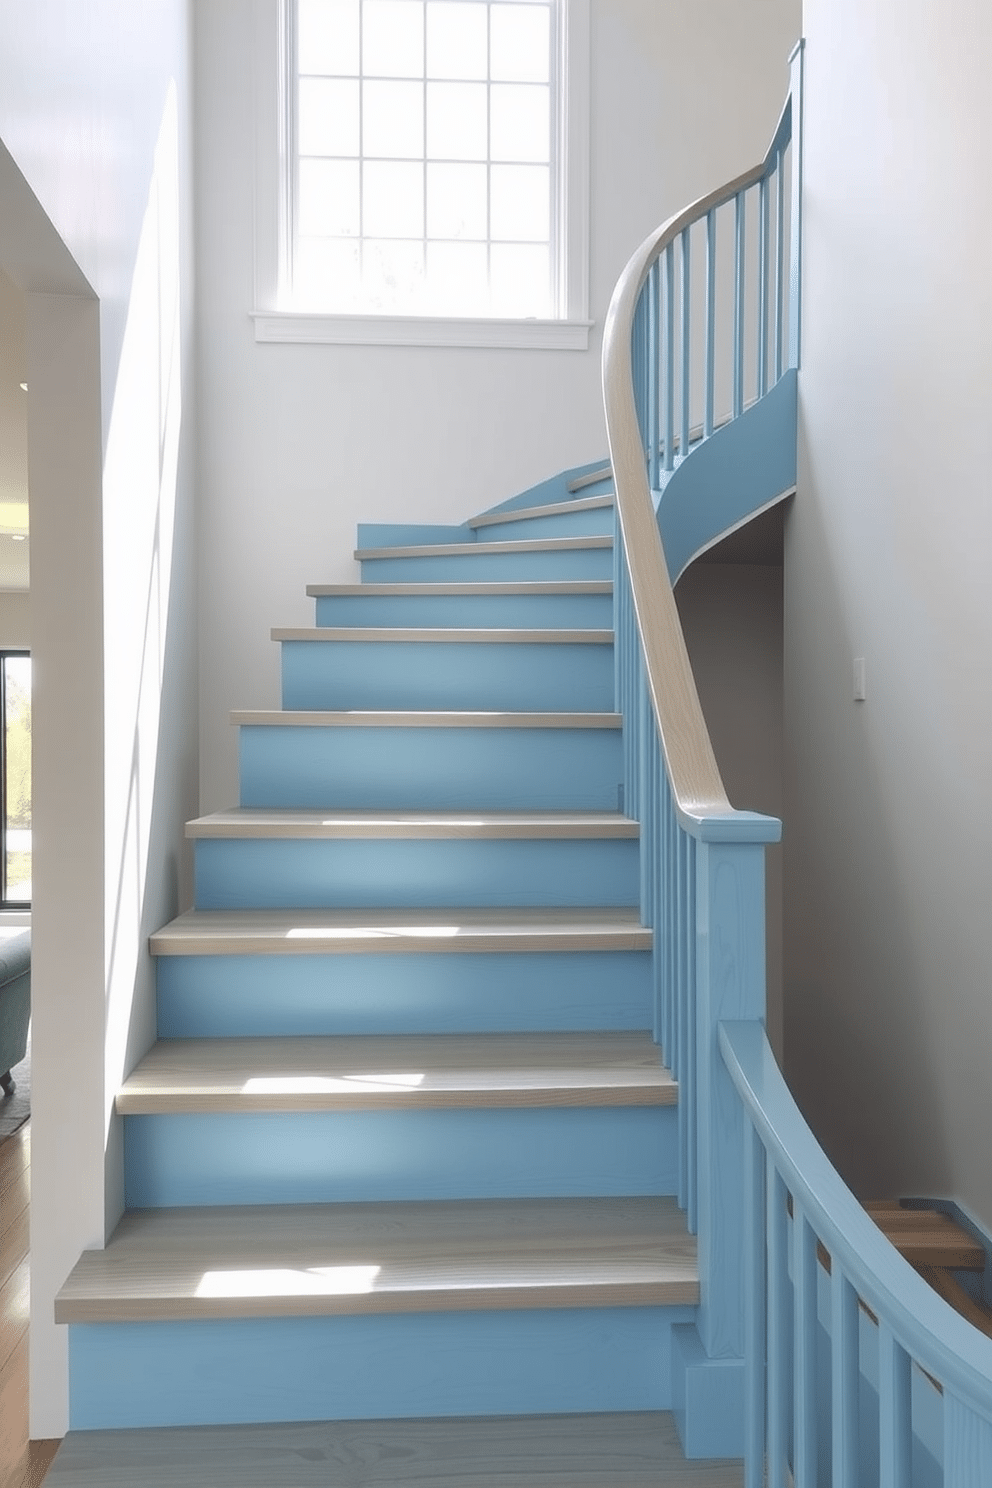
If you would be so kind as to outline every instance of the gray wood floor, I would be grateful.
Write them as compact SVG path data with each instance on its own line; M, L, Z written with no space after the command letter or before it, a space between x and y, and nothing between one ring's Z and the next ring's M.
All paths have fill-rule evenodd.
M602 1488L741 1488L743 1476L739 1462L685 1462L671 1416L666 1413L620 1415L453 1419L449 1420L323 1423L110 1432L77 1432L68 1434L45 1481L50 1488L200 1488L400 1488Z

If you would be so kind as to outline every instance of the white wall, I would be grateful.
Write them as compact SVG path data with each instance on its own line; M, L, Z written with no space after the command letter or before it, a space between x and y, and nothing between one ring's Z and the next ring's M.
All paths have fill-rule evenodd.
M111 1111L123 1069L153 1037L154 1003L145 936L188 896L181 827L195 796L196 701L190 412L192 408L188 11L186 0L109 0L85 8L66 0L41 0L32 6L0 3L0 266L26 295L29 464L32 526L31 638L34 657L34 795L31 1436L52 1438L66 1428L66 1330L52 1324L53 1295L84 1246L101 1246L123 1203L119 1125Z
M252 340L253 97L254 35L244 0L200 0L196 6L198 253L201 438L201 805L206 811L236 800L235 738L227 719L230 708L275 706L278 700L277 648L267 639L271 625L313 623L304 585L356 577L351 559L357 520L458 521L569 465L599 458L606 452L599 379L602 321L616 276L640 239L670 212L754 161L765 148L787 88L787 57L799 32L800 0L764 0L758 7L717 0L702 6L678 0L592 0L591 312L596 322L588 353L258 346Z
M948 0L937 9L893 0L806 0L807 71L804 323L799 493L786 530L786 1071L818 1135L860 1195L941 1194L961 1200L992 1230L992 1146L988 1139L992 942L986 834L992 825L989 680L992 427L992 279L989 262L992 12L986 0ZM852 702L852 657L866 657L868 701Z

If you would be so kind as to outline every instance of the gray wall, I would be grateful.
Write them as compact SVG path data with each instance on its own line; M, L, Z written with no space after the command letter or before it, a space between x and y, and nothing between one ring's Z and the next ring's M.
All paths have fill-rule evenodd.
M988 1136L992 1027L992 924L985 834L992 824L989 667L992 633L988 564L992 543L992 419L992 277L989 273L992 12L986 0L948 0L938 8L889 0L805 0L807 61L804 325L799 493L788 522L786 548L786 1054L788 1078L832 1158L862 1196L918 1193L954 1196L992 1229L992 1148ZM866 657L868 701L852 701L852 659Z
M245 0L197 0L197 83L201 453L201 804L204 810L229 806L236 795L235 742L227 717L231 707L271 707L278 697L277 650L267 638L272 624L312 624L305 585L355 578L351 556L357 520L458 521L567 466L603 457L606 447L600 388L601 324L615 279L638 242L668 214L753 162L765 149L788 86L787 58L800 29L800 0L764 0L760 7L715 0L702 7L677 0L593 0L591 11L591 314L596 323L587 353L255 345L249 318L253 289L253 69L272 60L257 57Z

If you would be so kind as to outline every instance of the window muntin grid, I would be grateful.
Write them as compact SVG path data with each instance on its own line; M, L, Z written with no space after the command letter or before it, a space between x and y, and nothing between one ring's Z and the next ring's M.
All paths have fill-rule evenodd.
M557 0L296 0L292 41L295 85L291 125L293 142L293 299L332 313L547 317L560 313L555 280L557 171L555 37Z

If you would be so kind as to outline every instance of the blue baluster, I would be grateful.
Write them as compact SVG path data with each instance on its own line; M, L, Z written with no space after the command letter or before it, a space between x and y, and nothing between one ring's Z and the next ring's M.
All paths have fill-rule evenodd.
M690 429L690 353L691 319L690 275L691 271L690 244L690 229L686 228L681 235L681 404L680 457L685 458L689 451Z
M758 367L757 390L759 398L768 391L769 251L769 223L770 209L768 176L764 175L760 183L759 190L759 263L758 348Z
M766 1190L767 1296L767 1466L768 1488L786 1488L788 1464L789 1432L789 1405L791 1393L790 1320L789 1300L791 1291L787 1263L787 1223L785 1186L769 1155L767 1162Z
M733 416L738 417L743 411L744 337L745 315L745 230L746 226L745 193L740 191L735 198L735 264L733 366Z
M858 1300L854 1289L835 1258L831 1275L832 1460L833 1464L832 1488L858 1488L859 1464L859 1385L860 1381Z
M774 330L775 352L775 382L780 379L783 371L784 313L784 217L785 213L784 192L784 154L779 150L776 163L776 232Z
M793 1471L795 1488L816 1488L816 1354L817 1332L816 1271L816 1239L806 1218L794 1199L793 1227L794 1359L794 1456Z
M911 1365L909 1356L886 1324L881 1322L878 1329L879 1373L879 1488L905 1488L911 1481Z
M704 329L705 342L704 363L704 405L703 438L712 436L714 423L715 325L716 239L716 212L713 208L706 215L706 283Z
M664 455L664 470L671 473L674 462L674 250L674 243L670 243L664 252L663 307L663 363L661 379Z
M765 1488L765 1370L766 1348L765 1163L764 1147L749 1120L745 1126L744 1149L745 1219L744 1285L745 1305L745 1443L744 1448L745 1488Z

